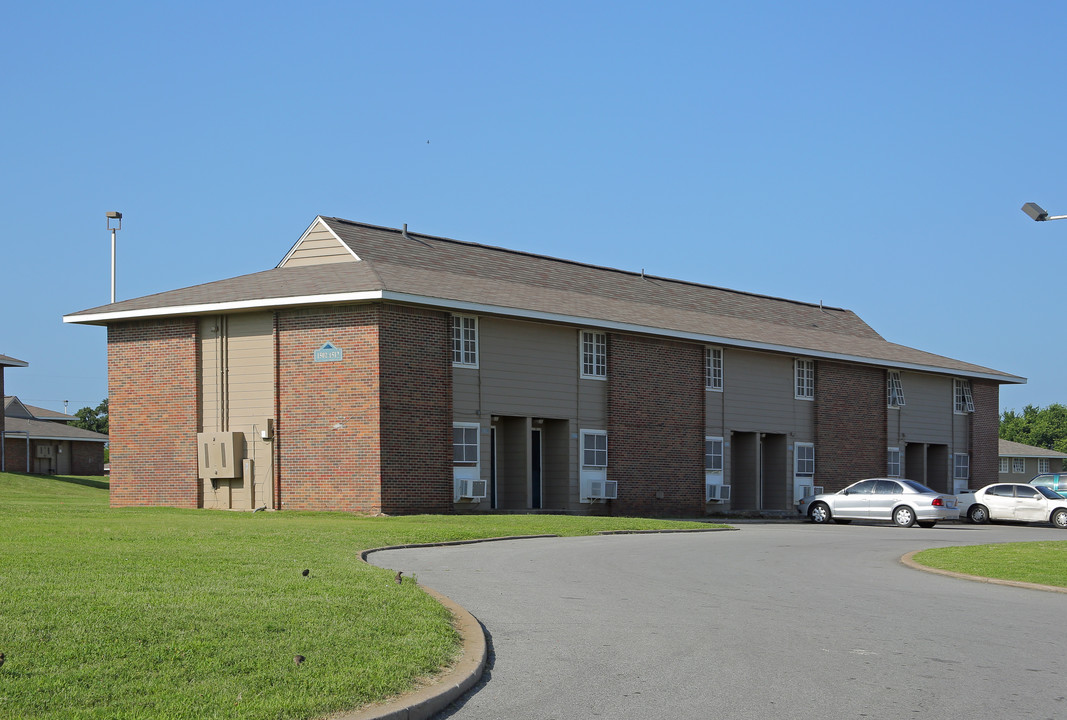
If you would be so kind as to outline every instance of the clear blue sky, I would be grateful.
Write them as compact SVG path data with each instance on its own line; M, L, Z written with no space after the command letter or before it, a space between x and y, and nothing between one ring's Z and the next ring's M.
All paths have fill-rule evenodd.
M4 303L0 351L31 364L6 371L6 390L33 405L72 412L107 397L105 329L61 323L62 315L109 302L110 242L104 212L120 210L117 294L119 300L273 268L318 213L528 251L854 310L888 340L1030 378L1027 385L1002 388L1002 409L1067 402L1063 318L1067 222L1034 223L1018 209L1033 200L1055 214L1067 213L1065 53L1066 3L987 2L805 3L468 2L9 2L0 47L0 220L2 224Z

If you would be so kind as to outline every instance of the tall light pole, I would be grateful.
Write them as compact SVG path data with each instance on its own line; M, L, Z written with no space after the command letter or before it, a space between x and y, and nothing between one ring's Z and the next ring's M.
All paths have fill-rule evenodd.
M115 281L116 259L116 233L121 227L122 213L115 211L106 211L107 222L107 226L111 233L111 303L115 303L116 297L116 285ZM116 224L113 227L112 223L114 220Z
M1045 210L1035 203L1029 202L1023 205L1020 209L1035 221L1041 221L1067 219L1067 215L1050 216Z

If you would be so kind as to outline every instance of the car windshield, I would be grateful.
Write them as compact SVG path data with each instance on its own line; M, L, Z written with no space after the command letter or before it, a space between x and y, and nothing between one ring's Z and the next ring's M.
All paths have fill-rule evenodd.
M902 484L913 491L919 493L923 493L936 494L935 491L919 483L912 480L901 480Z
M1043 486L1035 486L1035 489L1047 498L1050 499L1059 500L1063 498L1059 494L1047 487Z

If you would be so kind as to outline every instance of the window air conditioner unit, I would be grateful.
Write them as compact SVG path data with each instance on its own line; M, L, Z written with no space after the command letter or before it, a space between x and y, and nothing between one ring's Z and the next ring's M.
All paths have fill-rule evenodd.
M462 499L471 499L478 500L482 499L486 496L487 484L486 480L463 479L459 481L459 494Z
M823 486L801 485L800 488L801 497L806 497L821 494L824 492Z
M730 494L731 486L729 485L706 483L706 502L721 501L725 501L730 500Z
M589 499L600 499L604 500L611 499L617 499L617 481L592 481L590 484L590 490Z

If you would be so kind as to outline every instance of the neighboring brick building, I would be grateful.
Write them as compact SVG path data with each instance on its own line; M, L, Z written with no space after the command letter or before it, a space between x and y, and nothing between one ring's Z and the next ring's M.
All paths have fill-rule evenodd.
M104 449L109 439L107 435L68 425L76 417L22 403L16 396L3 397L3 413L5 420L2 467L4 471L39 474L80 475L104 475Z
M727 510L789 511L796 497L813 486L833 490L865 476L910 477L945 492L995 481L999 384L1025 381L1013 375L889 343L850 311L677 281L319 216L273 270L107 305L67 315L64 321L108 326L112 504L223 508L321 509L389 513L548 509L560 511L693 516Z

